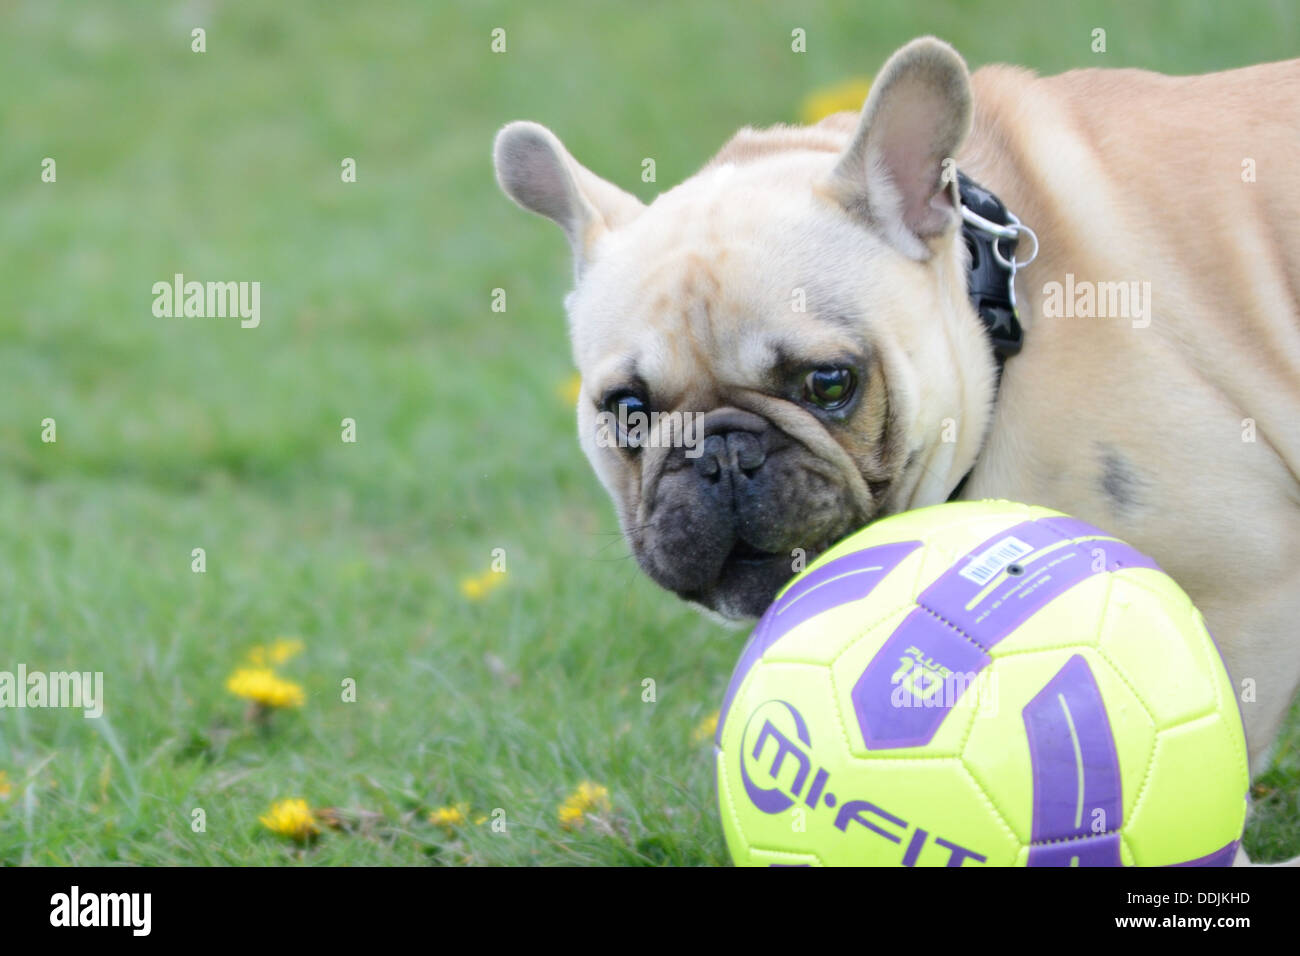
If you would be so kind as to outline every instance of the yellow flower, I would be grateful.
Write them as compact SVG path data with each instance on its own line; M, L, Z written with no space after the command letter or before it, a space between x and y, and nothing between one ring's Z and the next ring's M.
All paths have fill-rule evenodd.
M467 820L468 806L467 802L458 804L440 807L430 812L428 816L429 822L436 825L450 828L464 824Z
M703 719L693 730L691 736L692 743L699 744L711 738L715 735L720 715L718 711L714 711L713 713Z
M567 829L573 829L579 827L583 824L584 816L582 810L576 807L571 806L566 803L559 808L558 815L561 826Z
M226 688L232 693L240 697L248 699L264 707L271 708L301 707L306 696L301 686L278 676L270 668L264 667L239 668L227 679Z
M0 800L8 800L11 795L12 788L8 780L6 771L0 771Z
M249 663L257 667L264 667L268 665L282 664L303 652L306 644L299 638L278 637L268 645L257 645L251 648L247 654L247 659Z
M834 113L847 110L857 112L862 109L871 85L871 77L854 77L831 86L814 91L805 98L800 111L801 122L809 125L814 124Z
M504 582L505 573L489 570L475 577L467 577L461 580L460 587L462 594L471 601L480 601Z
M595 812L607 812L610 808L609 792L605 786L588 781L583 781L574 792L560 806L558 810L559 821L564 828L569 829L579 828L584 824L586 815Z
M259 817L260 822L275 833L303 842L316 836L321 832L317 822L306 800L301 798L293 798L279 801L273 804L267 813Z
M305 648L304 642L300 638L277 637L267 649L268 656L272 664L281 664L302 653Z
M580 397L582 381L581 375L575 372L558 386L556 390L560 398L568 405L576 405Z

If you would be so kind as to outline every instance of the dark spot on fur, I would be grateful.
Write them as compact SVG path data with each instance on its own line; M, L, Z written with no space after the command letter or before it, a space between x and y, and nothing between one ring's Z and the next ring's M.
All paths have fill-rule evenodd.
M1103 445L1098 447L1101 453L1101 488L1110 501L1115 511L1119 513L1129 513L1142 504L1141 493L1145 483L1129 460L1113 446Z

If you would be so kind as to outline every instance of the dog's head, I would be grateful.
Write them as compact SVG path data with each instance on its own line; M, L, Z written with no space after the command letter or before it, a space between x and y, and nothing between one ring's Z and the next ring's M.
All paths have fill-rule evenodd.
M848 532L885 513L942 501L972 463L988 422L995 371L983 331L966 297L954 158L970 128L971 94L966 65L948 45L926 37L896 52L879 74L859 118L844 113L815 127L741 131L702 171L647 205L578 164L548 129L528 122L504 127L494 145L498 180L511 199L561 225L572 247L578 284L566 300L574 353L583 381L578 413L581 444L615 503L625 535L643 569L664 588L730 617L759 615L794 570Z

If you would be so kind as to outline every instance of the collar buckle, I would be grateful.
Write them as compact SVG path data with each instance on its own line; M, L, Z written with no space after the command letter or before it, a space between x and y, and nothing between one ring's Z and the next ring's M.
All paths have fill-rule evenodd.
M1019 322L1015 291L1015 273L1036 259L1040 243L1033 230L1024 224L993 194L958 171L958 180L963 231L971 256L968 290L973 307L986 327L1000 366L1005 359L1018 353L1023 345L1023 330ZM1027 258L1017 261L1016 254L1020 238L1026 235L1033 241L1033 251Z
M992 193L958 171L959 208L963 224L962 234L970 254L970 265L967 279L968 293L973 307L988 333L996 361L999 383L1006 359L1019 353L1025 336L1019 322L1015 291L1015 273L1035 260L1039 251L1039 240L1033 230L1024 224ZM1033 251L1023 261L1015 258L1022 235L1032 239ZM962 493L972 472L967 472L949 496L948 501L956 500Z

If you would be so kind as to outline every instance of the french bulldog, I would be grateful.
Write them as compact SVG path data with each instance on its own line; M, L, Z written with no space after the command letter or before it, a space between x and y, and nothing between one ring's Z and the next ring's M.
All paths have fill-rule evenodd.
M1104 528L1157 559L1199 606L1242 693L1251 768L1260 771L1300 682L1300 107L1300 59L1195 77L1171 77L1133 69L1085 69L1045 78L1009 65L969 71L954 48L924 37L896 51L877 75L861 112L834 115L811 127L742 128L697 174L646 204L580 165L548 128L512 122L495 139L495 166L500 187L518 204L559 224L571 245L577 284L566 300L573 351L583 382L577 413L581 445L614 502L624 535L642 568L661 586L726 618L758 616L792 574L792 553L811 558L842 536L884 515L959 498L1002 498L1052 507ZM1002 201L1038 237L1038 255L1013 276L1025 345L1001 370L966 288L970 257L954 168ZM613 414L650 411L698 413L697 449L677 441L601 441ZM1099 306L1121 286L1133 294L1119 316Z

